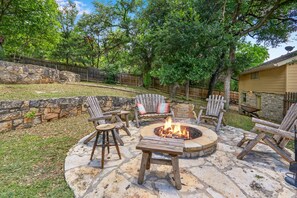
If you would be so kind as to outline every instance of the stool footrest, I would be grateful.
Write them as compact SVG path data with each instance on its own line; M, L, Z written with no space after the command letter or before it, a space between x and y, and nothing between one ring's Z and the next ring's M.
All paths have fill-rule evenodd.
M151 164L155 164L166 165L172 165L172 161L171 160L163 159L159 159L151 158L150 161Z

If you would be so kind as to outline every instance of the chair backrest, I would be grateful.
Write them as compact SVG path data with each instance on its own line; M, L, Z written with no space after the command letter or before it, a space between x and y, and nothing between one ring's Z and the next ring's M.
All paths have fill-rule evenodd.
M293 128L294 122L296 121L297 117L297 103L295 103L291 105L285 116L280 125L279 129L281 129L287 131L291 131Z
M285 116L280 125L279 129L281 129L287 131L293 131L293 128L296 123L297 125L297 103L295 103L291 105ZM278 144L281 148L284 148L289 141L289 139L285 138L284 138L280 135L274 135L273 138Z
M205 99L208 101L207 106L206 115L213 116L219 116L220 111L223 109L224 109L224 103L227 101L225 101L223 96L219 95L210 95L208 99Z
M155 94L144 94L140 95L137 95L135 98L135 104L139 103L143 104L144 108L145 108L146 112L151 113L153 113L157 111L158 104L161 103L165 103L165 97L161 95Z
M91 118L99 117L103 116L103 113L100 106L99 102L96 97L92 96L88 97L86 101L87 101L88 107L87 109ZM104 120L100 120L96 121L97 126L98 125L100 124L104 124L107 122Z

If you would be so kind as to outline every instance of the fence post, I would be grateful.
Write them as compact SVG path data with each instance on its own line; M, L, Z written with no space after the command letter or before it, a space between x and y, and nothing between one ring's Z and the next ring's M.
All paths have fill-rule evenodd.
M87 83L89 81L88 78L88 68L87 71Z

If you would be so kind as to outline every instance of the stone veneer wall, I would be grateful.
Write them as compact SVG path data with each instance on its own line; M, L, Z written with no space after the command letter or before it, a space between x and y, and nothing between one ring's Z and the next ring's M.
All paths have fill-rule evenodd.
M247 102L244 104L256 107L257 105L257 101L256 97L257 95L261 96L261 110L262 111L258 112L259 116L265 119L274 121L281 122L283 118L283 114L284 102L283 104L284 99L284 95L282 94L276 94L257 92L247 92L247 98L246 96ZM242 103L242 97L240 100L241 100Z
M12 62L0 61L0 83L5 83L14 84L16 83L21 84L42 83L49 83L58 82L59 80L59 71L51 68L48 68L34 65L26 64L14 63Z
M45 83L64 82L80 82L80 75L69 71L60 71L55 69L34 65L28 64L24 64L16 63L12 62L0 61L0 83L9 84L41 84Z
M0 132L24 128L28 128L34 125L70 116L75 116L80 114L86 111L84 105L87 97L83 96L81 97L72 97L66 98L46 99L35 100L19 101L0 101ZM106 111L120 108L124 110L130 110L132 106L130 105L134 103L134 99L122 98L117 97L97 96L103 111ZM35 116L30 116L30 114L35 114Z

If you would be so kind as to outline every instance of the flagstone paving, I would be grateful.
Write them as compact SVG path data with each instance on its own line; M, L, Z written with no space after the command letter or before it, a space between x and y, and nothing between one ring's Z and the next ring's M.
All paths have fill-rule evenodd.
M289 164L281 158L274 152L265 145L257 145L255 149L256 151L249 154L242 160L237 160L236 155L243 149L236 146L241 138L244 130L228 126L222 128L219 133L219 141L216 152L209 156L191 159L179 159L182 186L182 190L175 190L171 166L157 165L151 165L151 169L147 171L143 185L138 185L137 181L141 158L141 151L135 149L140 137L139 130L132 123L130 129L132 136L126 136L124 132L121 133L125 145L119 147L123 158L119 160L115 147L111 147L111 153L105 157L105 165L103 171L100 167L100 149L96 149L95 156L98 156L92 161L89 160L93 142L89 142L87 145L83 144L84 138L71 148L65 160L65 177L68 184L72 189L76 197L136 197L142 198L159 197L163 198L186 197L217 198L226 197L230 198L234 197L243 198L267 197L276 198L297 198L297 191L292 187L287 185L284 180L284 176L288 169ZM155 156L161 158L164 156Z

